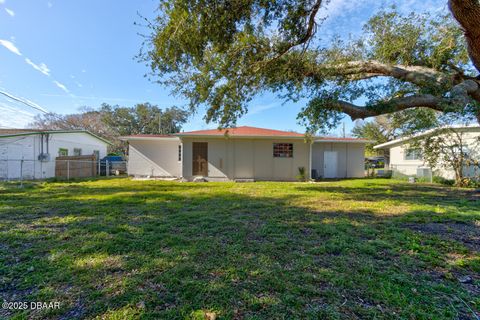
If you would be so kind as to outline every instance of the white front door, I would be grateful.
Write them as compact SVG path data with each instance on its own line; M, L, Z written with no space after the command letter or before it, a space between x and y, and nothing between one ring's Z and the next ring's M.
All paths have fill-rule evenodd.
M324 154L324 178L337 178L337 162L338 156L336 151L325 151Z

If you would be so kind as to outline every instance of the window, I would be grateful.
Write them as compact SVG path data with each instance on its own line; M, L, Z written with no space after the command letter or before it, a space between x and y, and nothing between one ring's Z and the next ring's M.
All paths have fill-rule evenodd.
M178 145L178 161L181 162L182 160L182 145Z
M99 150L94 150L93 153L94 154L96 159L98 160L100 156Z
M406 149L404 155L404 160L422 160L422 156L421 151L420 149Z
M274 143L273 146L273 157L288 158L292 158L293 156L293 144L291 143Z
M74 148L73 151L73 155L76 156L81 156L82 154L82 149L80 148Z
M59 148L58 152L58 156L68 156L68 149L64 148Z

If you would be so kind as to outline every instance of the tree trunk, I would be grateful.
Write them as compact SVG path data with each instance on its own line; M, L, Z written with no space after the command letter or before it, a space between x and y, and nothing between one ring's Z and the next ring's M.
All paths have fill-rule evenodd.
M470 57L472 62L478 71L480 72L480 0L449 0L449 7L455 18L462 27L464 31Z

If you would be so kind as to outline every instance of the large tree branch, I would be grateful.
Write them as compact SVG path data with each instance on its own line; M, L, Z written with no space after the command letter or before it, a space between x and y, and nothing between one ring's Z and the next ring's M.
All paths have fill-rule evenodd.
M368 61L353 61L337 64L319 65L320 72L333 77L343 76L352 79L358 80L381 76L391 77L418 85L423 86L428 83L433 83L439 85L457 81L458 76L444 73L431 68L418 66L392 65L373 60ZM318 72L317 70L306 75L312 75Z
M417 95L399 98L395 98L388 101L379 103L375 105L365 106L360 106L344 101L339 100L337 101L331 101L329 104L330 107L335 108L344 113L350 116L352 120L362 119L400 111L413 108L424 107L440 111L444 110L441 106L443 99L428 94L426 95Z
M372 105L366 106L359 106L345 101L337 100L328 102L329 107L340 111L350 116L352 120L363 119L370 117L401 111L408 109L421 107L428 108L439 111L445 111L446 107L450 105L464 105L469 103L475 95L480 95L480 86L476 81L468 80L452 88L447 97L440 97L428 94L422 94L392 99Z
M480 71L480 4L479 0L449 0L449 7L455 18L461 25L464 31L470 57L475 67Z
M315 33L316 23L315 19L318 12L324 0L316 0L310 11L308 18L306 30L305 34L299 40L294 42L288 43L275 55L275 57L268 61L269 63L276 60L285 54L289 51L294 47L307 44L311 40Z

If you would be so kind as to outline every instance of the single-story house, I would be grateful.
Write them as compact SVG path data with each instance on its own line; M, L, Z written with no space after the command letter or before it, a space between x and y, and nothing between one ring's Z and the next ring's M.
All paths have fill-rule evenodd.
M58 156L69 156L90 155L95 154L97 158L101 158L107 155L107 148L110 142L86 130L48 130L26 129L0 129L0 179L17 179L21 178L21 172L24 179L38 179L55 177L55 158Z
M431 174L449 179L453 179L455 176L454 170L445 169L442 165L432 169L424 160L420 149L412 145L412 139L420 139L423 137L440 134L442 128L435 128L418 134L413 136L400 138L378 145L374 146L374 149L389 149L390 153L389 168L402 174L410 176L428 176ZM479 150L478 142L480 137L480 126L476 125L468 126L452 126L448 128L453 130L459 134L463 141L464 146L467 146L470 150L470 155L480 160L478 152ZM474 168L464 168L464 172L465 176L472 176L474 173ZM444 139L448 139L447 135Z
M169 135L133 135L120 138L129 142L128 174L134 176L167 177L181 178L190 181L197 177L202 177L209 181L242 180L264 180L295 181L299 173L299 168L305 168L306 179L312 176L312 172L319 178L339 178L364 177L364 152L367 141L362 139L330 137L314 137L307 139L305 135L300 133L243 126L221 130L204 130L185 132Z

